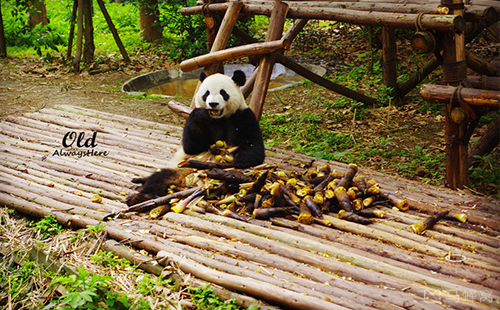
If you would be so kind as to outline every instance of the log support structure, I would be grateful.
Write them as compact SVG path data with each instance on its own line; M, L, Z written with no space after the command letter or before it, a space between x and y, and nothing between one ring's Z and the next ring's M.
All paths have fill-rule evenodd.
M493 94L483 91L476 92L472 87L499 91L494 76L499 76L498 68L483 61L465 50L465 46L484 29L493 26L500 18L500 4L487 0L472 4L459 0L433 0L426 2L411 2L402 4L393 0L379 1L375 3L354 0L336 1L252 0L227 0L223 1L203 0L199 5L180 9L183 15L203 14L207 27L209 54L186 60L181 63L181 69L187 72L203 66L207 74L223 71L222 62L257 55L258 67L242 89L246 98L252 93L249 105L260 120L274 62L278 62L308 79L333 91L366 104L375 104L375 99L340 85L315 74L286 57L283 52L289 47L292 41L309 19L331 20L359 25L382 27L383 54L382 59L384 85L393 89L392 95L395 99L402 98L440 65L443 70L443 83L453 88L440 89L435 99L435 92L429 92L429 86L421 93L426 100L445 103L446 117L445 133L446 145L446 185L454 190L468 185L468 143L479 117L489 108L498 108L498 103L487 98ZM410 29L416 31L410 42L416 53L433 53L435 57L421 68L405 82L397 84L397 60L396 29ZM271 16L265 42L259 42L234 26L239 16L260 15ZM231 33L248 45L225 49ZM297 19L288 33L282 34L286 18ZM467 77L467 67L482 74L482 78ZM219 23L221 14L225 14L223 20Z

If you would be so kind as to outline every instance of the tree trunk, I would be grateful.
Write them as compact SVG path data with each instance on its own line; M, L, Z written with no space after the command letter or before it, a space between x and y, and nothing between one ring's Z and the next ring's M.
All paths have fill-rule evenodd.
M140 25L141 37L147 42L153 42L162 39L162 31L161 27L159 23L159 15L158 0L139 0L140 14Z
M2 14L1 9L1 0L0 2L0 58L4 58L7 56L6 43L5 35L4 31Z
M83 9L85 26L84 27L84 36L85 42L83 48L83 60L85 63L89 63L93 61L95 48L93 34L92 8L92 0L84 0L84 5Z
M29 1L28 4L29 8L28 17L28 25L30 29L33 29L36 25L40 24L44 25L42 26L48 25L48 20L47 16L46 7L43 1L44 0L36 0L32 1Z

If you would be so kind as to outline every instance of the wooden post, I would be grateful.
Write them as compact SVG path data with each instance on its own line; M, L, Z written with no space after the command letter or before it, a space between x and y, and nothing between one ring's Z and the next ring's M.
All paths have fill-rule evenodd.
M71 56L72 52L72 47L73 43L74 35L75 24L77 19L78 1L79 0L74 0L73 3L72 13L70 23L70 29L68 43L68 51L67 49L66 59L69 60Z
M91 63L94 58L95 47L93 33L93 26L92 9L93 11L92 5L92 1L88 0L84 0L83 4L84 4L83 8L84 18L84 34L83 57L83 61L86 63Z
M241 10L243 3L241 0L231 0L228 9L225 14L210 50L210 53L216 52L226 48L228 42L233 28L237 20L239 14ZM223 62L218 64L209 66L204 70L207 76L218 72L223 74Z
M78 10L77 25L77 38L75 56L73 63L75 72L79 72L79 64L81 59L83 38L83 12L84 0L78 0L78 7L77 12Z
M4 58L7 57L6 39L5 36L3 22L2 14L1 9L1 2L0 4L0 58Z
M389 28L384 26L382 29L383 58L382 64L383 66L383 76L384 84L388 87L392 88L391 96L394 97L397 95L398 88L397 81L397 54L396 37L396 33L394 28Z
M446 155L446 173L445 180L446 186L453 189L462 188L468 185L468 158L467 160L468 148L467 130L468 120L458 124L452 120L452 111L457 108L461 108L456 96L445 107L446 122L445 129ZM459 33L448 32L444 33L443 48L443 80L445 84L457 86L463 80L467 78L467 70L465 54L465 36L463 32ZM463 4L462 0L441 0L441 5L450 8L450 13L454 15L463 15Z
M241 0L232 0L229 4L229 6L224 16L222 23L219 23L217 16L214 16L207 10L203 12L207 29L207 46L209 50L209 54L222 50L226 47L232 30L240 12L243 4ZM204 70L207 75L211 75L215 73L224 73L223 62L222 60L217 64L208 65ZM201 83L199 81L194 92L196 93ZM193 109L195 106L194 96L191 105ZM205 4L211 3L211 0L205 1L204 2Z
M265 97L267 92L272 71L275 61L276 55L274 52L263 57L260 62L259 65L255 83L251 99L249 106L255 114L258 120L260 120L262 114ZM288 4L277 0L274 5L271 15L267 34L266 38L266 42L277 40L281 38L288 9Z
M126 51L115 27L102 0L97 0L99 6L107 23L110 30L112 34L125 62L129 63L130 59Z
M191 71L206 66L214 66L219 63L229 60L246 57L254 55L259 55L273 53L283 49L288 49L290 43L284 39L280 40L243 45L212 52L211 53L195 57L181 62L180 67L183 72Z

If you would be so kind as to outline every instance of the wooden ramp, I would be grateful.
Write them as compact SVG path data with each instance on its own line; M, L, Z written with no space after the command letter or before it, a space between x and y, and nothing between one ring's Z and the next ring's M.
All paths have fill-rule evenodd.
M335 228L294 223L293 227L276 226L267 221L253 220L243 222L211 214L187 214L167 213L162 220L153 221L144 216L135 216L131 219L109 219L104 229L109 237L137 248L142 248L166 258L162 263L174 263L186 273L237 292L245 292L260 300L284 309L488 309L500 307L500 237L500 202L446 189L435 187L363 169L362 173L377 180L384 191L398 193L410 202L410 210L404 213L385 207L386 217L366 226L338 219L333 213L325 217L332 221ZM111 213L125 209L125 197L133 191L132 177L145 176L164 164L179 145L181 128L65 105L17 117L10 117L0 123L0 204L37 217L54 214L60 222L77 228L96 224ZM407 230L408 225L424 219L438 209L468 214L468 224L445 219L422 235L415 235ZM303 171L303 166L312 162L314 158L274 149L268 149L267 163L276 163L282 169ZM80 142L88 152L68 151L62 143L75 147L82 132ZM329 161L332 168L343 171L347 165ZM454 261L446 258L451 253L464 258ZM91 201L96 193L104 200L100 203Z

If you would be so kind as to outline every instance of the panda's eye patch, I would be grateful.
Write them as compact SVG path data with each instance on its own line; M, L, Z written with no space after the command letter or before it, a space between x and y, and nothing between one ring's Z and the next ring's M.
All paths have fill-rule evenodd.
M210 94L211 93L207 90L202 97L202 100L205 101L206 101L207 98Z
M221 89L220 92L221 95L225 101L228 101L229 97L230 97L228 93L223 89Z

